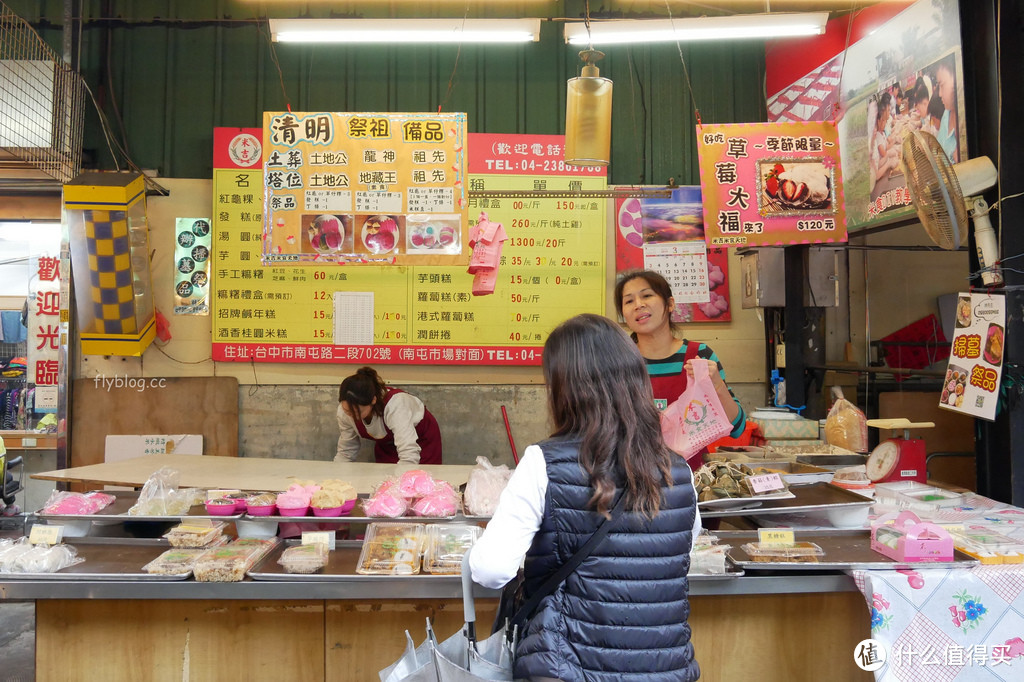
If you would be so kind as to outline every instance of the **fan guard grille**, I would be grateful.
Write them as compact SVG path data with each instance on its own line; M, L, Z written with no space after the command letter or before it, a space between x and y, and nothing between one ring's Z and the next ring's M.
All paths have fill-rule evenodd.
M952 250L961 246L967 234L968 214L958 180L952 166L938 141L932 134L915 131L905 138L903 148L903 161L905 165L911 197L923 226L931 239L941 248Z

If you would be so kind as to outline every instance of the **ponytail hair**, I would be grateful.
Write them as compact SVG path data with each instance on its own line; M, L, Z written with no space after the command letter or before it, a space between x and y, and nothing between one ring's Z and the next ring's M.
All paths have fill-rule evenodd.
M372 405L372 412L383 418L386 389L385 383L373 368L364 366L355 373L342 381L339 392L339 402L346 402L353 406L363 406Z

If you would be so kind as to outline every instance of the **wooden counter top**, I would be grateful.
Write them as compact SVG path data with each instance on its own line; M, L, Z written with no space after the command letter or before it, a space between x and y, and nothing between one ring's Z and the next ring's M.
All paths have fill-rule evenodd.
M199 456L166 454L154 454L121 461L82 466L33 474L31 478L66 483L84 483L97 485L142 486L152 473L165 466L178 470L181 474L179 485L183 487L226 488L247 490L282 491L298 480L342 479L351 483L360 494L372 492L373 488L386 477L414 468L421 468L437 478L447 481L456 487L466 482L473 465L428 465L417 467L401 464L383 464L363 462L339 462L314 460Z

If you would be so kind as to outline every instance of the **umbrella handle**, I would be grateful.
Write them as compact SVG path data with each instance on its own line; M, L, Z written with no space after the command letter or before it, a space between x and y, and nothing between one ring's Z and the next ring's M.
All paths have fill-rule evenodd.
M463 595L464 615L465 622L467 626L467 637L471 643L475 643L476 639L475 628L475 605L473 593L473 582L469 562L472 547L470 547L463 556L461 570Z

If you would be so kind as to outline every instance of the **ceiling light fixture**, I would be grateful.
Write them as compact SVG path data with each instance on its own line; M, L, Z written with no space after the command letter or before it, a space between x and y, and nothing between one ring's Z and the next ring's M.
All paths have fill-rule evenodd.
M602 45L651 42L793 37L823 34L829 15L828 11L807 13L780 13L736 15L692 18L591 21L589 28L582 22L567 22L564 27L565 43L576 45Z
M324 43L363 43L380 42L384 44L421 43L519 43L539 40L541 19L478 19L448 18L442 19L269 19L273 40L279 42Z

